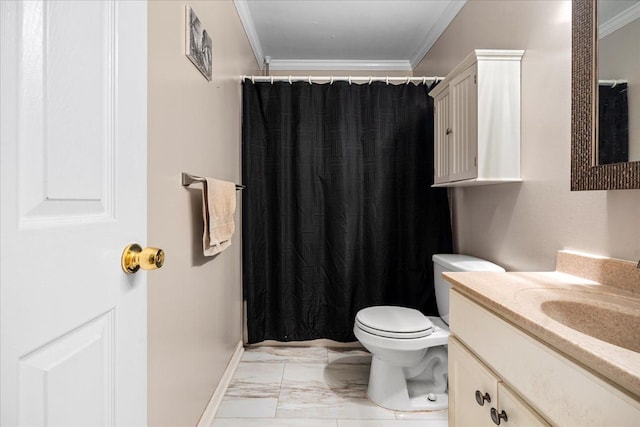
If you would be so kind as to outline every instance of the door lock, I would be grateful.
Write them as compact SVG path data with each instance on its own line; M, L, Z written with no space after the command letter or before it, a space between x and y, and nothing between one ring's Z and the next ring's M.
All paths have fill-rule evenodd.
M122 253L121 264L123 271L128 274L132 274L136 272L141 268L144 270L151 270L163 267L165 256L164 251L158 248L148 247L143 249L140 245L134 243L127 246Z

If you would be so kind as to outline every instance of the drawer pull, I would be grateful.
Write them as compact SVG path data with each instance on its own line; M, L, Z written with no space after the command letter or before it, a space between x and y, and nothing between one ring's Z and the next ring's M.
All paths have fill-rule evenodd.
M483 396L482 394L479 390L475 390L475 398L477 403L481 406L483 406L485 401L486 401L491 404L491 399L489 394L487 393L486 392Z
M503 420L508 423L508 418L506 413L503 409L499 415L497 409L492 407L490 411L492 421L497 425L500 425L502 419Z

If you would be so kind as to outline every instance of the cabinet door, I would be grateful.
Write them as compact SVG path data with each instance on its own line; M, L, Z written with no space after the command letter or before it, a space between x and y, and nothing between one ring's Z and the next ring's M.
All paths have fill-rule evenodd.
M434 100L435 113L434 140L434 184L443 183L449 181L449 149L450 129L451 125L450 118L450 98L448 90Z
M449 181L456 181L477 178L477 77L477 68L474 64L452 80L449 86L449 90L451 98L451 126L452 130L450 142L449 157Z
M507 417L507 422L500 421L509 427L548 427L549 425L534 411L503 383L498 383L498 393L499 399L498 412L502 413L503 410Z
M491 407L497 405L498 379L458 341L454 337L450 337L448 349L449 367L449 425L457 427L471 427L494 426L490 414ZM488 395L490 401L484 401L482 406L476 402L476 392L480 392L482 396Z

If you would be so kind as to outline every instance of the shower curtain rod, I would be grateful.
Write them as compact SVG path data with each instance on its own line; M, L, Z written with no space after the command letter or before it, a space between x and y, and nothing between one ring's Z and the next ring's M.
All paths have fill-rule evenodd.
M381 81L388 84L391 82L402 82L408 84L411 82L416 82L425 84L427 82L440 81L444 79L444 77L435 76L433 77L391 77L387 76L383 77L361 76L294 76L290 75L286 76L254 76L242 75L242 80L248 79L255 83L256 81L261 82L268 82L283 81L291 83L295 81L305 81L311 84L313 82L325 82L332 83L335 81L346 81L350 83L355 82L365 82L370 84L374 81Z
M628 83L627 80L623 80L625 79L621 80L598 80L598 84L603 85L610 85L612 88L619 84L624 84Z

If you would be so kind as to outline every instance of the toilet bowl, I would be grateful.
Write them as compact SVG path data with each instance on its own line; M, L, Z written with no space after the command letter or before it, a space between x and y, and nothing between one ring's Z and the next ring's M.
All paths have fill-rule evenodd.
M392 410L409 411L440 410L448 407L448 366L446 346L449 334L448 322L449 316L449 283L440 277L443 271L505 271L502 267L481 259L464 255L444 254L433 255L436 296L440 317L429 317L414 309L394 306L376 306L364 308L357 313L353 332L360 342L372 355L372 359L367 396L379 406Z
M449 332L447 325L439 318L425 316L417 310L402 307L386 306L374 306L358 311L354 328L355 337L373 355L367 395L375 403L388 409L406 411L431 410L445 409L448 405L447 386L447 356L443 346L447 343ZM391 319L392 325L386 325L386 321ZM412 321L415 326L411 329Z

